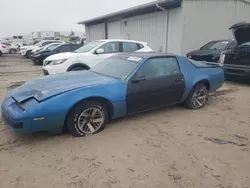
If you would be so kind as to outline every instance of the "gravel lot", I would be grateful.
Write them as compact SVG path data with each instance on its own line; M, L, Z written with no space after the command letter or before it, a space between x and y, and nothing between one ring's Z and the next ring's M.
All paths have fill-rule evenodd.
M172 188L246 188L250 187L250 118L249 114L250 108L250 86L233 83L226 83L222 89L211 96L209 103L204 109L193 111L187 110L180 106L168 108L118 120L110 123L103 132L93 136L82 138L74 138L69 134L57 136L51 136L47 134L38 133L30 135L15 135L0 122L0 187L5 188L48 188L52 187L61 188ZM17 55L0 57L0 100L1 104L8 91L24 82L42 75L41 67L35 65ZM225 140L231 142L223 142L214 138Z

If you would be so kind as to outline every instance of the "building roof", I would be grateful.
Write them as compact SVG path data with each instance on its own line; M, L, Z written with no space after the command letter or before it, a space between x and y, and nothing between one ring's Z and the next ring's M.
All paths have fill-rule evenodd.
M91 25L105 22L106 21L114 21L124 18L141 15L154 12L161 11L161 8L157 7L157 4L161 7L165 9L168 9L180 7L181 5L182 0L158 0L149 3L126 9L116 12L105 15L87 20L86 20L79 22L78 23L78 24L82 24Z

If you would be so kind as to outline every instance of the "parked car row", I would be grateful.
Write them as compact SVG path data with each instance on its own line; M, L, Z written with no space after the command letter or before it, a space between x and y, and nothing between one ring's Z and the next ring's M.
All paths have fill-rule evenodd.
M53 40L44 40L46 41L41 41L37 43L34 45L25 46L21 47L20 48L21 55L27 57L27 58L31 58L31 55L33 50L41 48L49 44L54 43L64 43L63 41Z
M72 52L76 50L82 46L79 44L67 44L69 43L61 44L57 43L53 43L51 44L50 44L41 49L34 52L30 55L31 59L34 63L39 65L43 65L43 61L48 57L55 54L68 52Z
M14 54L18 52L19 51L19 47L20 46L16 45L6 42L0 42L0 56L2 56L4 54Z

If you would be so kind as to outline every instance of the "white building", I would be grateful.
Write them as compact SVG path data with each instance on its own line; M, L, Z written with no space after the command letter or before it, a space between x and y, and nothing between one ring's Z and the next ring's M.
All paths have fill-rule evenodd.
M159 51L179 54L183 55L192 50L199 48L211 40L226 39L233 38L232 33L227 29L232 25L239 22L250 21L250 0L159 0L146 4L99 17L77 23L85 25L85 29L87 42L99 39L117 38L146 41L155 51Z

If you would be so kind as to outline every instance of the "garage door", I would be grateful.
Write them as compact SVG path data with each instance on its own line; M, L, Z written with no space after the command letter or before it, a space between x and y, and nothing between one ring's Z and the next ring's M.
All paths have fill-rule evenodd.
M108 39L120 39L121 37L121 21L116 21L118 22L114 22L108 23Z
M137 40L147 42L148 44L154 51L159 52L164 52L166 51L167 29L167 12L163 11L165 12L159 12L145 15L141 16L138 16L126 19L123 20L122 27L123 37L132 40Z
M94 25L88 26L89 30L89 41L93 41L101 39L105 39L105 24L97 24L99 25Z

